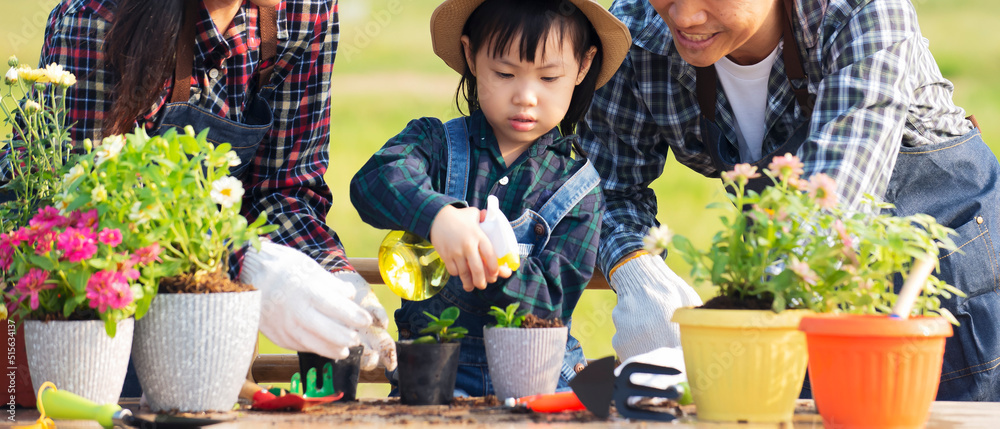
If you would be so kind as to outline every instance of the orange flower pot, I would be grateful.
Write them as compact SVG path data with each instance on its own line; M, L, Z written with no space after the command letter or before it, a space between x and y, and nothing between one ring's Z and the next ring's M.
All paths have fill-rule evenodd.
M882 316L854 315L818 315L803 317L799 327L806 335L809 354L809 374L814 400L827 428L913 428L924 427L928 419L930 403L936 395L939 384L946 337L953 335L951 325L942 317L920 317L903 320Z

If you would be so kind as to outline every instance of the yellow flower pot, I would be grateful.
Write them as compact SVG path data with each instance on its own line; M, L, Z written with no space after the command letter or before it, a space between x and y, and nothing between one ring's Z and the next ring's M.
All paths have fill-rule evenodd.
M812 313L806 310L788 310L778 314L768 310L725 310L685 308L675 311L672 321L680 324L681 340L687 373L699 420L730 422L791 422L796 401L801 390L808 362L808 356L805 335L797 329L801 318Z

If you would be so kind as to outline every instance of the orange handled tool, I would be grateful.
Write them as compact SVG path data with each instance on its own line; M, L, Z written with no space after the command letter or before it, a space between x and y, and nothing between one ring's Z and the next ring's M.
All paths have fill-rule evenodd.
M553 413L567 411L579 411L587 409L580 401L573 391L555 393L535 395L519 398L515 400L515 406L522 406L536 412L549 413Z

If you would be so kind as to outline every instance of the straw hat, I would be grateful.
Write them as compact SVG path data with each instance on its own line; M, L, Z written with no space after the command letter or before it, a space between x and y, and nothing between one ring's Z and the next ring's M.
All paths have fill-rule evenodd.
M461 38L465 23L474 10L482 4L485 0L446 0L436 8L431 17L431 33L433 50L449 66L461 74L467 69ZM626 26L594 0L564 0L570 2L582 11L593 26L601 41L603 52L602 65L596 87L602 87L615 73L624 59L631 44L630 34Z

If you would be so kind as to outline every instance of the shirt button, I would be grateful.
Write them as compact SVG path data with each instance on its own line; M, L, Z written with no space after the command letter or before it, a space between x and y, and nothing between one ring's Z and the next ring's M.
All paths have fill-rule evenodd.
M536 235L542 235L545 233L545 229L543 225L539 223L536 223L534 227L534 231Z
M977 224L982 224L984 222L984 218L981 216L977 216L976 220Z
M217 79L219 75L219 70L214 68L210 70L208 74L211 79Z
M577 363L574 368L574 372L577 373L581 372L584 368L585 370L585 365L582 363Z
M509 179L506 175L499 180L499 184L502 185L506 185L509 183Z

